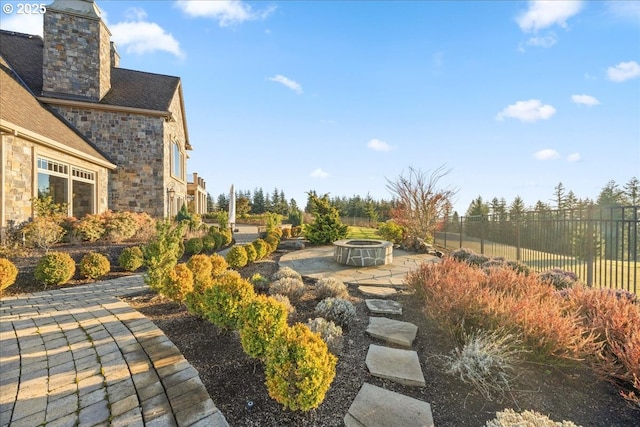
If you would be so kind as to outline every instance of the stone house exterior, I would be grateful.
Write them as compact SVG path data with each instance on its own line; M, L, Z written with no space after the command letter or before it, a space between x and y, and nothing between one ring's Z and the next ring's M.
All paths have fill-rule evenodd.
M29 201L40 194L52 194L56 202L69 202L69 215L80 216L109 209L145 212L155 217L173 216L185 202L201 200L204 182L188 186L186 170L188 151L192 149L189 140L180 78L119 68L119 57L97 5L91 0L55 0L45 11L43 37L0 31L0 56L3 74L1 119L2 143L0 152L2 188L0 227L6 226L8 220L23 221L32 216ZM27 104L52 123L55 128L67 127L66 134L45 135L57 144L48 145L47 151L32 138L29 145L22 140L23 130L39 133L45 130L31 126L28 118L33 113L22 108ZM64 150L55 149L73 144L75 157ZM10 83L5 92L4 80ZM85 162L93 162L90 168Z

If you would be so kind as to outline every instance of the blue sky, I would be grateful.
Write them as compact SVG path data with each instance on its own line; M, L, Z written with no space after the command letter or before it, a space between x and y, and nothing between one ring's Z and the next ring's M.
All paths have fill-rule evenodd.
M392 199L385 185L412 167L426 172L444 165L452 170L440 183L459 189L454 208L462 215L473 198L522 197L527 205L551 201L554 187L560 182L579 197L596 198L602 187L612 179L622 186L633 176L640 177L640 2L628 1L311 1L259 2L98 0L121 56L121 67L182 77L190 141L194 149L188 164L189 173L199 172L214 198L234 184L236 189L273 191L276 187L304 207L309 189L335 196L370 195L375 198ZM41 35L40 15L16 15L1 14L1 28Z

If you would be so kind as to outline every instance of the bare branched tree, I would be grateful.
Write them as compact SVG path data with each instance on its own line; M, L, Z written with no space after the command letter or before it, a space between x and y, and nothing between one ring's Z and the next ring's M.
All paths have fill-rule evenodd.
M410 237L423 239L431 244L438 225L438 221L447 218L452 208L452 198L457 194L457 189L438 187L439 181L451 171L443 165L432 171L423 171L410 167L407 175L402 174L394 181L387 179L387 189L393 194L396 201L396 207L392 213L393 219L405 228Z

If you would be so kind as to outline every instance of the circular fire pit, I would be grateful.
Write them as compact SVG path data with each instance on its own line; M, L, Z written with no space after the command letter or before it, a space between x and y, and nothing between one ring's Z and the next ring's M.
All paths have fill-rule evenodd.
M391 264L393 261L393 247L392 243L388 241L368 239L354 239L350 240L340 240L333 243L334 247L334 260L340 264L354 266L373 266Z

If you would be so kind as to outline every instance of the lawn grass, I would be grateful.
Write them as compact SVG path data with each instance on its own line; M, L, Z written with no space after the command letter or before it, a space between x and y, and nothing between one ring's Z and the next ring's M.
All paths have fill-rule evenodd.
M349 226L348 229L347 239L382 239L382 237L378 234L377 229L368 227L354 226Z

